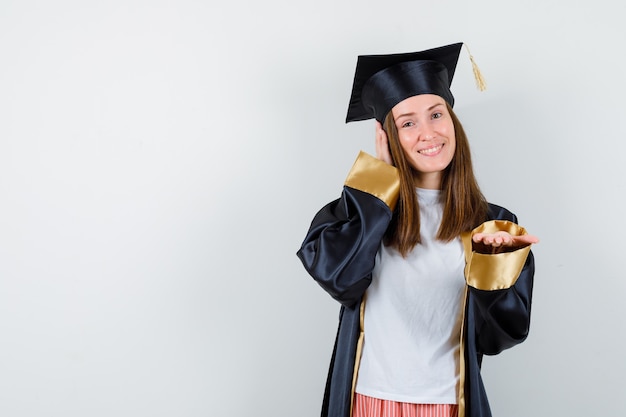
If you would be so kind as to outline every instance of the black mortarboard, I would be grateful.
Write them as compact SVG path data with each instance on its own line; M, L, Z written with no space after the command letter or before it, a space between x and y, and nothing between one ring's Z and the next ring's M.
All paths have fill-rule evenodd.
M409 97L422 94L433 94L441 96L453 107L454 101L450 88L463 42L418 52L384 55L370 55L358 57L352 92L347 115L346 122L365 120L373 118L383 123L387 114L396 104Z

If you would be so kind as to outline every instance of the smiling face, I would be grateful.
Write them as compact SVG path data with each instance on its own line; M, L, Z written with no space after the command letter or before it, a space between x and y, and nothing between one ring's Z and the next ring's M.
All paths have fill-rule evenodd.
M456 145L453 121L447 108L445 100L439 96L430 94L423 94L408 98L395 105L391 110L397 130L400 144L409 163L414 170L415 186L428 189L439 189L444 171L453 159Z

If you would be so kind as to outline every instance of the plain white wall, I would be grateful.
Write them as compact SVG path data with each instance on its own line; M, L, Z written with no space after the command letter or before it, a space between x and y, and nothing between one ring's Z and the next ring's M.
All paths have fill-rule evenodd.
M295 255L315 211L340 193L342 182L360 148L373 153L373 123L343 124L357 55L414 51L460 41L468 43L489 84L487 92L477 92L466 52L461 57L453 86L457 111L470 136L477 173L487 198L519 214L520 223L543 240L535 249L537 268L532 331L526 343L484 362L484 376L495 416L624 415L626 408L620 399L625 387L624 290L621 256L625 230L620 217L626 187L624 105L626 63L621 52L626 33L622 20L626 6L613 0L517 2L452 0L439 2L391 1L192 1L20 1L0 1L0 416L317 416L337 322L338 306L307 276Z

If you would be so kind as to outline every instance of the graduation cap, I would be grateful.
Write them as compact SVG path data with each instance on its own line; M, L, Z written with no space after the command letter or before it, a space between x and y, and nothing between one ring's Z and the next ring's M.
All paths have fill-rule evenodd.
M382 123L390 110L397 104L407 98L422 94L433 94L443 97L452 107L455 101L450 88L463 42L418 52L383 55L366 55L358 57L352 92L347 113L346 122L365 120L373 118ZM475 76L480 88L484 90L484 81L470 54Z

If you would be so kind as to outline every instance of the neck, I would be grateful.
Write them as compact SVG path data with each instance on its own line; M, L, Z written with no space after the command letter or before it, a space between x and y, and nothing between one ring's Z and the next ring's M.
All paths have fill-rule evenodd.
M425 173L417 173L417 171L414 175L414 183L415 187L426 189L430 189L439 190L441 189L441 172Z

